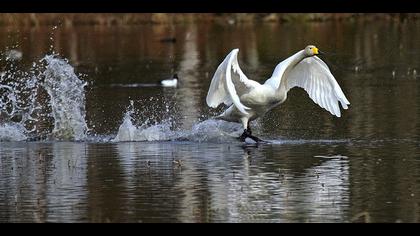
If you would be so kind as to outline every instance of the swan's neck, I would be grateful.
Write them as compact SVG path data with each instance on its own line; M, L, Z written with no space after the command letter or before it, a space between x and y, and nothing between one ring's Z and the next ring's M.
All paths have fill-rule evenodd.
M304 50L301 50L290 57L287 59L291 61L290 62L286 68L282 76L282 78L286 76L290 71L292 69L301 61L305 58L306 58L306 54L305 54Z
M275 76L277 76L281 77L277 80L279 82L276 93L279 98L280 96L282 100L285 100L287 96L287 92L286 88L285 83L282 83L282 81L295 66L306 57L304 50L302 50L287 58L284 62L283 67L281 72Z

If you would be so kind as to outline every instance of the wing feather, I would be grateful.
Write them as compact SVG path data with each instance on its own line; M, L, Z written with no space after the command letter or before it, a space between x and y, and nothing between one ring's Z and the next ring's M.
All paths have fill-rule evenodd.
M287 91L294 87L301 87L308 93L310 98L317 104L339 118L341 115L340 109L338 104L340 103L343 109L347 109L350 103L344 94L341 88L330 71L328 67L321 59L316 56L312 57L308 57L299 62L295 67L291 69L289 73L285 74L284 78L281 79Z
M236 106L238 110L245 114L249 114L245 110L250 108L241 103L240 97L244 94L249 92L253 88L259 84L257 81L249 80L240 68L237 57L239 49L233 49L226 57L222 63L218 67L212 79L206 99L207 105L214 108L223 103L227 105L231 105L232 103Z

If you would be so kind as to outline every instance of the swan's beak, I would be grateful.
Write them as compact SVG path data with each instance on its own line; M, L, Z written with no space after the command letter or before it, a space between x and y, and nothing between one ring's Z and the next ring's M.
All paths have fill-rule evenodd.
M314 47L312 49L312 53L315 55L319 54L319 52L318 48Z
M325 55L325 53L319 50L318 49L318 54L321 55Z

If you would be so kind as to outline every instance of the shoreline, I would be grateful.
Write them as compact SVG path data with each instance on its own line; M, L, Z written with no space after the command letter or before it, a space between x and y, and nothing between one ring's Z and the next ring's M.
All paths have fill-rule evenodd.
M226 24L261 23L261 22L276 23L299 22L316 22L339 21L360 21L385 20L401 22L420 19L420 13L4 13L0 15L0 26L26 26L63 25L67 26L78 25L97 25L110 26L154 24L182 24L208 22Z

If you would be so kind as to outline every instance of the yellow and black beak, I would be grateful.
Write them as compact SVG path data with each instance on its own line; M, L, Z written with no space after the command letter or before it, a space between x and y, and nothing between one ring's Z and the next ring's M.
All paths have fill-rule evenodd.
M315 47L311 49L313 50L312 51L314 55L324 55L325 53L319 50L319 49Z

